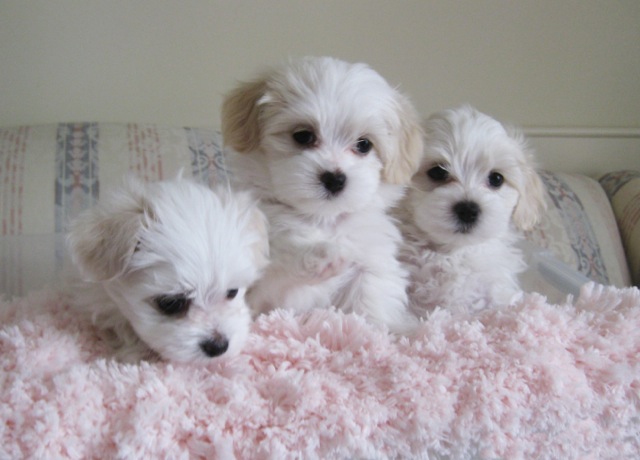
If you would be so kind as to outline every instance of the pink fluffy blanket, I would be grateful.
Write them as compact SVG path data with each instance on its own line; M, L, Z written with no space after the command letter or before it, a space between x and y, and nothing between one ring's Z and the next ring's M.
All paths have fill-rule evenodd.
M622 290L589 284L575 302L551 306L540 295L527 295L509 310L485 312L474 318L461 318L439 310L423 323L417 338L398 340L355 316L333 311L318 311L301 318L280 310L256 320L245 354L204 367L188 367L161 363L121 364L109 359L109 352L90 328L70 312L63 294L44 290L11 302L0 303L1 422L0 458L432 458L639 458L640 452L640 292L636 287Z

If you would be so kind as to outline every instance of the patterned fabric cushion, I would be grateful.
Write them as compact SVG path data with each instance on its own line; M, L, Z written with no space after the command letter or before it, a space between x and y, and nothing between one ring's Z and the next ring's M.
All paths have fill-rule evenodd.
M51 272L58 270L65 253L63 234L70 219L96 202L101 191L118 187L128 172L150 181L173 177L179 172L210 185L226 179L226 173L220 133L214 129L180 128L138 124L79 123L20 127L0 129L0 257L0 294L10 292L21 294L51 279ZM539 225L526 235L528 239L595 281L620 286L631 284L625 255L614 216L607 196L598 182L584 176L545 172L542 177L548 191L548 210ZM633 265L636 284L640 268L639 205L640 174L636 173L629 179L619 174L602 181L615 203L627 250L634 253Z
M76 216L81 210L91 206L99 198L100 190L113 188L121 184L126 173L132 173L146 180L151 181L175 176L180 170L204 183L212 184L224 175L220 133L211 129L161 127L156 125L80 123L36 126L0 129L0 235L26 235L59 233L64 231L70 219Z
M598 182L586 176L563 173L541 172L541 177L547 189L547 209L538 225L524 236L542 249L547 249L557 258L592 280L602 284L612 284L618 286L629 286L630 277L625 255L612 209L607 196Z
M634 285L640 286L640 171L622 171L604 175L600 181L611 202L625 249L628 263Z

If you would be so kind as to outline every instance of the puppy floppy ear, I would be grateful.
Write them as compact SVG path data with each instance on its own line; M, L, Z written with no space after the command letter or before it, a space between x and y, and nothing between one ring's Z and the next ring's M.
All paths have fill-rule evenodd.
M245 153L253 151L259 146L260 140L259 112L260 110L259 103L266 91L266 78L242 84L227 95L223 101L221 126L224 142L238 152Z
M408 99L400 93L396 93L395 108L399 123L393 123L391 127L392 134L396 136L396 141L394 147L396 152L381 152L382 157L384 163L383 172L383 180L392 184L408 184L411 178L417 171L423 150L423 132L420 123L418 114Z
M536 169L535 163L533 159L533 154L526 143L522 134L516 131L512 128L508 128L509 134L518 144L522 154L522 162L520 166L524 179L519 190L519 198L513 213L513 221L517 228L524 230L530 230L538 221L542 213L546 209L545 194L546 190L542 181Z
M107 200L86 211L72 222L68 239L68 243L73 260L81 272L82 277L89 281L107 281L120 275L125 271L138 243L139 233L148 217L152 214L141 185L130 182L127 186L127 190L121 191Z

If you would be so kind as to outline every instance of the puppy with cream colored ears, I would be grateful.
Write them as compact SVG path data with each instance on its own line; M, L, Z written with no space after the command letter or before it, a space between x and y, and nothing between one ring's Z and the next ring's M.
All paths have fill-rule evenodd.
M270 224L271 264L246 297L256 313L282 308L300 311L333 306L348 312L354 311L397 332L408 332L414 320L407 310L406 275L396 258L401 235L386 211L398 201L417 166L422 146L422 134L417 114L408 100L365 64L352 64L326 57L295 60L235 89L225 98L222 114L222 130L226 145L235 151L229 153L229 162L236 185L249 187L259 197Z
M436 307L472 312L488 307L507 306L519 291L518 274L525 269L522 253L514 246L520 237L518 231L531 228L536 222L544 205L543 185L535 169L532 155L521 134L469 106L459 108L436 113L427 120L425 128L425 150L418 172L413 176L411 188L398 211L404 239L400 258L412 274L409 292L412 310L422 316Z
M185 179L145 184L132 180L123 188L78 217L72 224L68 240L72 258L83 280L78 282L72 292L74 306L91 317L93 322L115 350L117 359L129 362L160 357L169 361L203 363L215 356L236 354L240 351L249 332L251 317L244 298L246 290L258 277L262 268L267 264L268 246L266 219L248 193L233 194L221 188L215 192L204 186Z

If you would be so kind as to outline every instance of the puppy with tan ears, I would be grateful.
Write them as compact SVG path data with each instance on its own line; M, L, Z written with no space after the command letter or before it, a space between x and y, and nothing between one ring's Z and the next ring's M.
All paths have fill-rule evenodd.
M531 228L536 222L544 205L544 187L536 171L532 153L527 146L522 135L469 106L435 113L426 123L425 151L418 171L412 179L412 185L399 211L404 240L400 258L412 274L409 291L412 309L421 316L437 307L473 312L488 307L506 306L519 291L518 274L525 269L522 253L514 246L520 237L518 231Z
M259 276L268 259L267 223L265 217L248 193L234 194L221 188L215 192L206 187L184 179L144 185L131 179L126 186L77 218L72 224L68 240L72 258L83 280L73 290L74 306L88 315L114 348L119 359L130 362L158 357L177 362L202 362L221 355L231 355L240 351L248 334L251 318L244 297L247 289Z
M408 100L365 64L352 64L326 57L295 60L233 90L223 102L222 129L226 145L235 151L228 155L236 185L251 188L261 199L261 206L270 221L271 263L263 276L251 289L247 296L250 306L258 313L276 308L294 309L298 311L334 306L348 312L354 311L397 332L409 331L413 320L407 309L406 275L396 258L401 235L386 211L398 201L417 166L422 146L422 135L417 114Z

